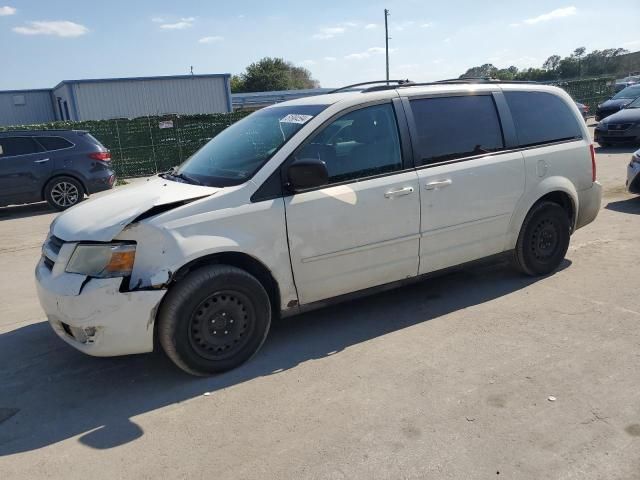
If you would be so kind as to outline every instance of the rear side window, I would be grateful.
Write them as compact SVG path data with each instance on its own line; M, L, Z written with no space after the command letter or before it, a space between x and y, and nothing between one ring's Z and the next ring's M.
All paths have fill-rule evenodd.
M73 144L67 140L61 137L48 136L46 137L36 137L37 141L48 151L58 150L73 147Z
M418 139L418 153L417 164L423 165L494 152L504 148L503 136L495 104L492 96L484 95L472 96L444 97L411 100L410 102L417 129Z
M37 153L42 151L42 149L34 139L30 137L6 137L4 138L0 138L0 156L5 157L7 156L22 155Z
M582 133L575 117L567 104L560 98L555 95L544 92L504 92L508 104L514 121L520 146L525 147L572 139L581 138Z

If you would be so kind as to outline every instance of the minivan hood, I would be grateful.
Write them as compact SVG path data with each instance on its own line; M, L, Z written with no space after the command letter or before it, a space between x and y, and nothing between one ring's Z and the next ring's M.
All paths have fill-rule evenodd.
M102 194L81 203L60 214L51 225L52 234L65 241L110 241L117 235L130 223L138 217L154 207L198 199L216 193L221 188L200 186L167 180L160 177L155 177L146 181L119 188L106 194Z

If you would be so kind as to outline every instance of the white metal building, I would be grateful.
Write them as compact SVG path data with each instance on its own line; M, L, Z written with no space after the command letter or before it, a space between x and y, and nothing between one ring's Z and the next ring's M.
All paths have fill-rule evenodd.
M190 75L79 80L64 80L52 89L0 91L0 126L40 123L61 120L81 121L86 120L99 120L115 118L133 118L149 115L176 114L200 114L232 112L230 85L230 74L210 74L206 75Z

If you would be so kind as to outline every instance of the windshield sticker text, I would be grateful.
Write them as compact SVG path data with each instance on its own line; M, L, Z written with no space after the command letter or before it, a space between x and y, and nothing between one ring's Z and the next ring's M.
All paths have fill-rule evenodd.
M299 114L289 114L280 120L281 123L285 123L304 124L314 116L309 115Z

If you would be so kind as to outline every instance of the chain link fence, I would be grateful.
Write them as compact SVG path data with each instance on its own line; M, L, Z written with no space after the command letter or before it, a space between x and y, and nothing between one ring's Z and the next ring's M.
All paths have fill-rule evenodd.
M0 130L41 130L64 129L87 130L107 148L111 151L113 168L120 178L144 176L167 170L171 167L181 163L208 141L227 127L251 112L234 112L230 113L199 115L170 115L96 121L69 122L69 121L0 128Z
M577 102L587 105L591 114L595 113L598 104L608 99L615 94L615 77L598 77L600 78L582 79L562 81L547 82L548 84L560 87L566 91Z

